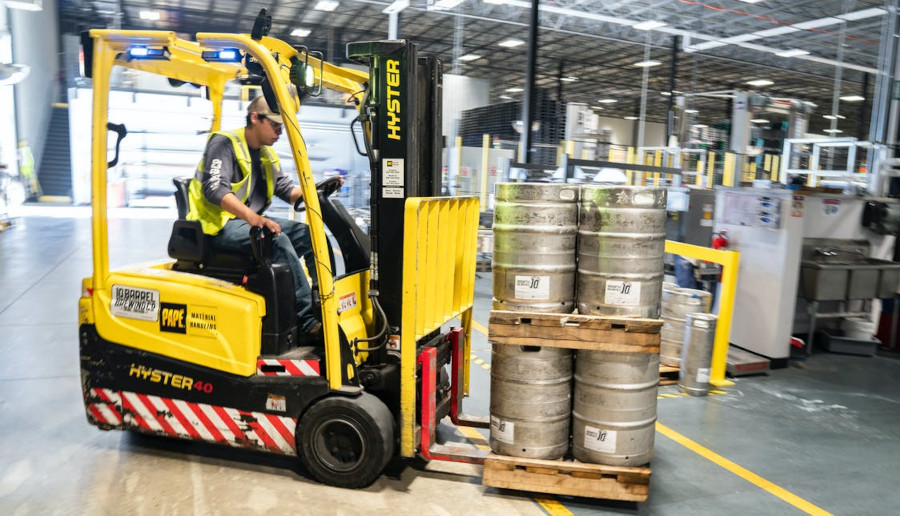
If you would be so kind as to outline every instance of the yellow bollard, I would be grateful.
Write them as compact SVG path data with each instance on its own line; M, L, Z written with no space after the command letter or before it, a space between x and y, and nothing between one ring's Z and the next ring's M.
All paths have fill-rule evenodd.
M486 211L488 206L488 185L490 146L490 134L483 134L482 149L481 174L480 208L482 212Z
M662 150L656 150L653 164L658 167L662 166ZM659 172L653 172L654 187L658 187L660 183L660 176L661 176Z
M635 155L633 147L628 147L626 155L626 164L635 164ZM633 174L634 176L634 171L630 170L626 170L627 182L628 185L635 185Z
M707 152L707 188L713 189L714 185L714 174L715 168L716 154L712 152Z
M734 186L735 182L735 168L736 162L734 153L725 153L725 159L723 173L723 186Z

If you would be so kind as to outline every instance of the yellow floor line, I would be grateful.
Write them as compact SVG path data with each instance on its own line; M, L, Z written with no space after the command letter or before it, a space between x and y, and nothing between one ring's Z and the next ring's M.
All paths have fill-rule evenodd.
M546 498L535 496L534 499L550 516L573 516L573 513L566 508L562 503L552 498Z
M458 426L457 428L460 433L471 441L473 445L480 449L490 449L490 446L482 443L486 443L488 442L485 437L474 428L465 426Z
M488 329L473 319L472 321L472 325L476 330L480 332L486 336L488 335Z
M810 515L823 516L834 516L828 512L746 469L723 457L665 426L657 422L656 430L660 433L705 458L788 503Z

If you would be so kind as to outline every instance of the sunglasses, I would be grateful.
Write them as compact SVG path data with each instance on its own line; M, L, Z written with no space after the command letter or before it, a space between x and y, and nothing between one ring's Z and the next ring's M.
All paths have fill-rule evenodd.
M281 131L283 127L282 123L275 122L275 121L263 115L258 115L258 117L262 120L268 121L272 127L276 132Z

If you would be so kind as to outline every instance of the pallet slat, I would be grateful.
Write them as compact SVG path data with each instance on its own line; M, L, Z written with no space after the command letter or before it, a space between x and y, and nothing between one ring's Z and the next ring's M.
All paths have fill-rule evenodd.
M647 499L651 471L649 467L625 467L583 463L575 461L528 459L490 454L485 460L483 484L487 486L555 494L640 502Z
M634 319L572 314L556 314L502 311L495 310L490 313L489 339L492 343L509 345L561 347L563 348L625 352L658 353L659 349L661 321L652 319Z

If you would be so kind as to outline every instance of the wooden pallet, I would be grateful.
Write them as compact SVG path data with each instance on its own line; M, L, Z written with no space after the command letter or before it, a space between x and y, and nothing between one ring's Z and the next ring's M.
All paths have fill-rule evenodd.
M680 368L671 366L664 365L660 365L660 386L677 384L679 379L679 374Z
M485 460L482 484L486 486L543 493L639 502L645 501L648 496L651 471L650 467L625 467L583 463L578 461L528 459L490 454Z
M651 353L659 353L661 320L651 319L611 317L575 314L559 314L493 310L490 314L489 327L489 341L496 344L527 346L543 346L604 351Z

